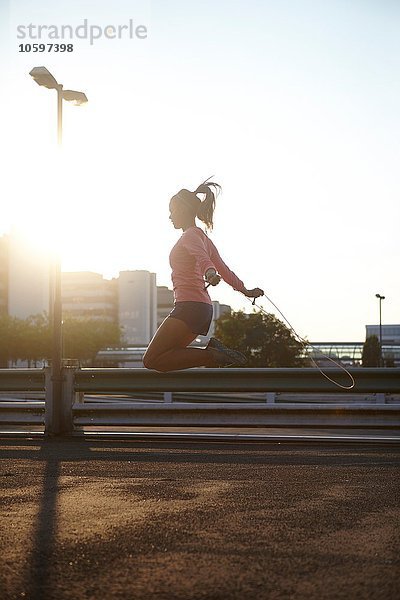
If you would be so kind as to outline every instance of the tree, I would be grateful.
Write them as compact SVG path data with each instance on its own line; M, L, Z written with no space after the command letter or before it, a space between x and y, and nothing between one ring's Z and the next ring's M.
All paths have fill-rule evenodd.
M38 361L51 358L52 348L52 328L47 313L29 316L26 320L4 315L0 315L0 367L5 368L10 360L15 363L18 359L28 361L28 366L36 366ZM121 329L114 323L103 320L67 318L63 323L63 357L74 358L92 364L99 350L108 346L119 346L121 342Z
M23 354L24 334L25 334L24 321L21 319L7 315L2 315L0 318L0 363L3 368L7 367L8 361L14 362Z
M12 337L12 324L9 316L3 313L0 317L0 368L4 368L8 366L7 365L10 353L9 343Z
M381 349L378 337L375 335L368 336L363 346L362 357L362 367L380 367Z
M384 361L384 366L392 368L395 367L394 356L391 352L390 354L387 354Z
M46 312L30 316L24 322L25 331L24 342L21 347L24 349L24 355L19 357L28 360L29 367L32 360L35 368L37 366L37 362L51 356L52 341L51 330L48 316Z
M105 320L89 319L76 319L69 317L64 320L63 325L63 353L65 357L77 359L89 364L93 364L98 351L108 346L120 346L121 342L121 328L116 324Z
M301 357L303 345L295 339L289 328L272 314L257 312L248 315L242 311L223 314L216 322L215 334L224 344L245 354L249 360L247 367L295 367L304 366L304 361Z

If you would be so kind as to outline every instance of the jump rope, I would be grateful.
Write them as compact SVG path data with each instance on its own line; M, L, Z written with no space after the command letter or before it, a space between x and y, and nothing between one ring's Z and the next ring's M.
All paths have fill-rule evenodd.
M346 373L351 381L351 384L347 386L336 381L324 372L314 360L312 356L309 357L312 363L324 377L337 386L343 389L349 390L355 387L355 380L349 371L342 365L327 355L322 352L298 334L285 316L272 300L264 293L263 294L265 297L279 313L295 336L298 341L304 348L309 347L314 349ZM255 302L256 298L252 300L247 296L244 296L250 301L252 305L257 307L262 314L268 315L266 310ZM205 288L209 287L210 283L208 283Z
M349 371L342 365L329 356L325 354L299 335L281 311L267 295L265 293L261 294L272 304L282 317L298 341L305 350L307 346L314 349L346 373L351 381L351 384L347 386L336 381L327 375L316 363L310 354L309 357L312 363L324 377L337 386L345 390L349 390L355 387L355 380ZM268 315L268 314L264 308L255 303L256 297L252 301L248 296L244 296L250 301L252 305L257 307L263 314ZM211 178L210 177L202 183L207 184ZM210 282L205 287L206 290L211 284Z

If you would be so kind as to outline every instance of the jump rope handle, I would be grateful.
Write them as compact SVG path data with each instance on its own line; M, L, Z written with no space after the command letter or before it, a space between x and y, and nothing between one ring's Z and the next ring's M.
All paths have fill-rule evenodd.
M254 297L252 302L250 303L254 306L256 301L256 297ZM211 284L212 283L207 283L207 286L206 284L204 289L206 290Z

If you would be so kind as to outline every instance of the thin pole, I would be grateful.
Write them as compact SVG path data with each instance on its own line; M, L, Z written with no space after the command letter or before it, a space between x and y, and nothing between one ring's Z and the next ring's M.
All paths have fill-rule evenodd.
M62 94L63 86L60 84L57 88L57 131L58 145L61 146L62 142Z
M52 435L62 433L61 428L62 376L62 310L61 287L61 263L59 253L56 254L53 272L53 299L52 322L52 357L51 370L52 392L53 416L51 431ZM59 85L57 89L57 133L58 145L61 149L62 139L62 92L63 86ZM61 161L61 155L59 155L59 161Z
M381 311L382 297L379 297L379 305L380 321L379 325L380 339L380 364L381 368L383 366L382 349L382 326Z

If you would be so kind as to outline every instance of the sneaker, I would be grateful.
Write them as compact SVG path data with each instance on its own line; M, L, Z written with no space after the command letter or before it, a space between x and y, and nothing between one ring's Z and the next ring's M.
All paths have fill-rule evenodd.
M211 337L206 347L206 349L216 350L221 355L216 357L216 360L220 363L219 366L225 366L238 365L242 366L247 364L248 360L246 356L240 352L229 348L225 346L222 342L215 338Z

